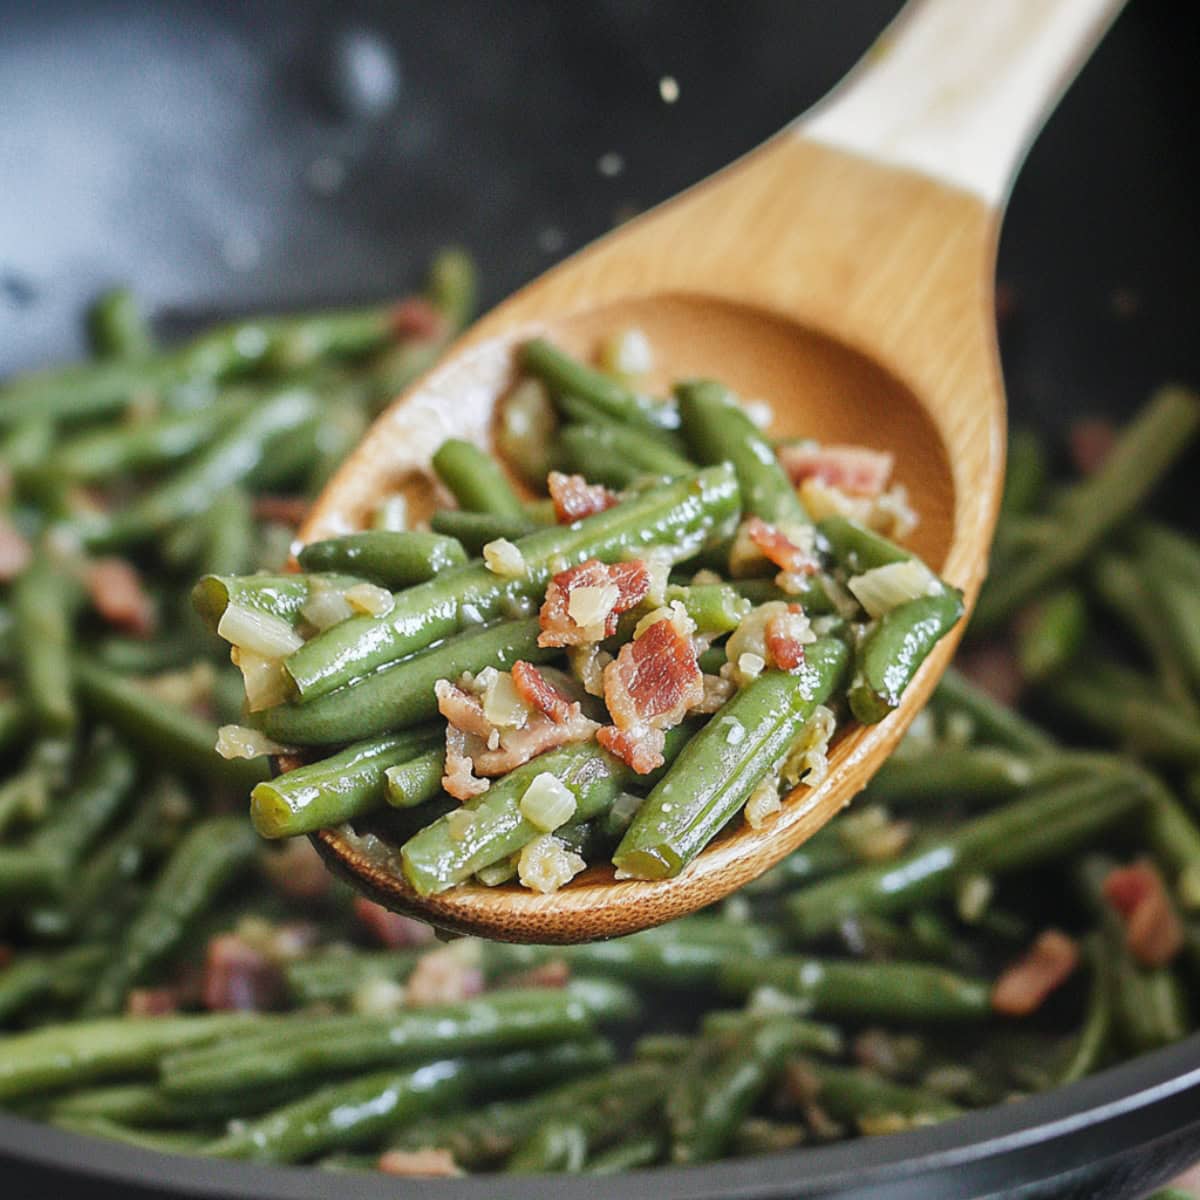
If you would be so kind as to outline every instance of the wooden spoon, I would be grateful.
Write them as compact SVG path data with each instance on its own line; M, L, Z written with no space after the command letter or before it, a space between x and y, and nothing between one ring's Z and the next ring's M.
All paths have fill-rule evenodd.
M660 365L653 385L664 388L679 377L712 375L748 398L766 398L776 414L772 432L891 449L921 522L911 546L973 601L985 572L1002 482L1005 440L1004 398L995 339L993 271L1001 213L1016 167L1041 123L1120 7L1120 0L1008 0L990 4L921 0L909 5L832 97L762 146L717 175L582 250L503 302L466 333L442 362L391 405L322 494L300 536L305 542L363 527L379 498L402 489L426 493L430 456L448 435L490 444L495 404L513 380L513 347L538 333L586 356L602 334L634 325L648 333ZM554 895L466 884L424 900L405 883L395 857L336 829L314 835L323 857L372 899L450 930L515 941L567 943L623 934L682 916L732 893L803 843L863 788L925 702L956 647L957 634L943 640L910 687L900 708L879 725L853 728L838 741L825 783L792 791L778 816L758 831L737 822L675 880L616 882L609 865L593 867Z

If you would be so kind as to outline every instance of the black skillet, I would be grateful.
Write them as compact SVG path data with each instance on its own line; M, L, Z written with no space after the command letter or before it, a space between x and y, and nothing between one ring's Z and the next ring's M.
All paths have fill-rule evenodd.
M77 353L80 307L105 283L131 282L169 329L214 314L390 296L411 285L434 246L461 239L480 259L489 304L629 211L670 196L772 133L835 83L899 5L894 1L560 0L252 3L0 1L0 373ZM1135 0L1064 101L1022 173L1004 228L999 274L1015 300L1003 351L1014 417L1054 429L1085 411L1125 415L1163 378L1200 381L1198 204L1195 186L1200 10L1188 2ZM1200 1037L1068 1088L930 1130L685 1171L665 1170L607 1180L521 1180L523 1200L753 1200L812 1196L886 1200L1047 1197L1099 1200L1140 1196L1200 1155ZM161 1157L0 1117L0 1188L5 1196L98 1200L177 1196L298 1200L308 1197L500 1198L516 1191L498 1179L424 1183L342 1177ZM1195 475L1182 470L1179 499L1194 512ZM659 94L664 75L680 86L674 105Z

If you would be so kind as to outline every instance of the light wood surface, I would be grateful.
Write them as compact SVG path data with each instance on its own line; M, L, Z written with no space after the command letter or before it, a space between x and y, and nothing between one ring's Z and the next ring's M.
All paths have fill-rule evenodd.
M429 457L450 434L490 445L495 403L512 380L512 347L538 333L586 355L599 335L631 324L644 328L656 349L658 386L693 374L719 377L748 399L765 399L775 411L774 432L890 449L922 523L909 544L973 602L984 574L1003 476L1004 400L994 334L993 275L999 212L980 195L906 168L880 164L807 135L803 121L713 178L580 252L510 298L473 326L442 362L383 414L322 495L301 535L305 541L361 528L380 496L399 489L428 493ZM394 861L369 856L335 830L313 837L326 860L380 902L448 929L506 940L557 943L618 935L684 915L730 894L800 845L861 790L923 705L956 646L961 625L931 654L897 711L876 727L851 726L837 743L825 783L792 791L777 817L757 831L737 821L675 880L615 882L609 866L593 867L554 895L466 884L423 901L405 884ZM1061 52L1079 53L1079 37Z

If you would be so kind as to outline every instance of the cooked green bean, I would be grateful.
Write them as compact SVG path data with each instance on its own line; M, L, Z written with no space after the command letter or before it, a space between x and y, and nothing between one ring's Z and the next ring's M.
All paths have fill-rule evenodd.
M429 580L443 572L466 563L466 554L461 544L454 538L416 531L368 531L324 540L306 545L298 554L298 560L304 572L345 572L390 589L396 590Z
M1029 428L1012 431L1009 436L1004 488L1001 506L1003 514L1026 514L1037 506L1046 483L1048 468L1046 451L1041 438Z
M875 1120L900 1118L906 1126L919 1126L951 1118L961 1113L959 1106L932 1092L898 1084L875 1072L860 1068L848 1068L807 1060L802 1069L815 1081L817 1088L815 1100L835 1120L858 1123L863 1132L870 1132Z
M495 458L473 443L460 439L450 438L443 442L432 458L432 464L439 478L454 495L463 510L483 512L503 517L514 518L524 515L524 507L520 498L512 488Z
M278 574L261 572L247 575L207 574L195 584L192 594L193 606L214 633L229 605L252 609L280 617L294 624L302 620L302 609L323 589L343 591L363 581L359 576L331 573L305 574Z
M696 468L693 462L646 435L646 431L625 426L583 425L571 424L560 431L557 443L566 468L614 488L623 489L642 476L674 478L693 472Z
M77 718L72 685L70 659L73 637L73 612L78 600L77 585L66 572L56 569L46 554L42 552L17 578L11 590L19 670L24 694L36 724L44 733L53 735L66 733L73 729Z
M1054 750L1054 740L1042 729L1023 717L1013 709L998 702L954 667L950 667L943 674L931 702L936 711L944 713L960 713L969 718L977 739L1023 754L1038 755Z
M1030 682L1040 682L1062 671L1079 652L1087 632L1087 612L1083 595L1076 588L1064 587L1049 593L1030 606L1019 622L1017 638L1017 655L1023 677Z
M385 800L392 807L404 809L413 808L430 800L439 793L444 772L444 751L440 748L433 748L416 755L404 762L388 767L385 773Z
M540 526L526 511L518 516L502 517L489 513L468 512L457 509L439 509L431 517L431 528L435 533L457 540L470 555L477 556L481 554L484 545L501 538L514 541L532 532Z

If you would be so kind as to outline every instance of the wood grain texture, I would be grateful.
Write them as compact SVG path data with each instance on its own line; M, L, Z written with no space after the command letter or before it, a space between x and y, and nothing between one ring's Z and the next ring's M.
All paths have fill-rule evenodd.
M305 541L361 527L380 496L423 477L438 443L450 434L489 444L496 400L512 380L512 346L539 332L577 351L589 351L597 335L633 323L647 330L658 356L658 385L687 375L715 374L746 397L767 399L777 416L773 431L889 448L922 520L913 547L974 602L985 568L1003 475L1004 401L994 336L993 275L998 215L977 198L912 172L880 166L789 132L779 136L719 175L580 252L494 309L464 336L445 359L383 414L322 495L301 535ZM465 885L423 902L404 882L388 858L370 857L334 830L314 836L321 853L377 900L448 929L505 940L556 943L619 935L682 916L733 892L801 844L862 789L924 703L957 644L960 627L931 654L897 711L876 727L853 727L839 739L825 784L793 790L778 817L758 831L736 822L675 880L614 882L610 866L591 868L556 895Z

